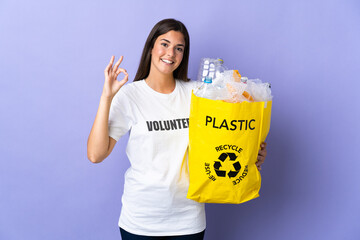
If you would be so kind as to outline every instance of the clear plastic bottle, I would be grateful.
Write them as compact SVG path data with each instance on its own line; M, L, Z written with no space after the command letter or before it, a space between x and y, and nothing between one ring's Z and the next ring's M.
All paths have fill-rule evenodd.
M215 87L212 83L212 78L208 76L206 76L203 83L200 86L196 91L195 94L196 96L204 98L211 99L215 100L216 98L216 91Z
M223 64L224 61L223 60L219 58L215 59L211 58L202 58L200 64L200 66L198 74L198 80L204 81L205 77L207 76L212 78L214 82L226 69L225 66Z
M216 59L215 64L215 78L217 78L221 77L221 75L225 72L223 71L227 70L223 64L224 62L221 58L217 58L219 59Z

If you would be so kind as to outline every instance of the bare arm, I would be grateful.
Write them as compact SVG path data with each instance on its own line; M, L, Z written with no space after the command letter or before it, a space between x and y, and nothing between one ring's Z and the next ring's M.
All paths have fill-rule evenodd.
M108 127L108 122L111 99L101 96L101 98L99 106L95 120L88 138L87 147L87 155L89 160L94 163L98 163L104 160L112 151L116 143L116 141L109 136Z
M117 63L112 67L115 57L113 55L109 64L106 68L104 72L105 76L105 81L103 91L97 113L90 133L88 138L87 147L87 155L89 160L94 163L98 163L103 161L112 151L116 143L116 140L110 137L109 138L108 125L109 114L111 102L113 98L120 88L126 83L128 79L128 75L125 69L118 68L123 58L121 56ZM117 81L117 76L122 72L126 75L121 81Z

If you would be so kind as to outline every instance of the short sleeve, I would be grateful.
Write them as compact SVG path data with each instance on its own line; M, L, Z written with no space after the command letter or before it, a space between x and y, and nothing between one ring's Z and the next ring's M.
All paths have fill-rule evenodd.
M131 106L130 101L126 94L124 90L125 86L118 91L118 92L113 99L110 108L108 125L109 131L109 136L116 140L117 141L131 129L132 121L133 123L132 119Z
M189 83L191 87L192 90L194 90L198 88L200 85L201 87L202 82L200 81L196 81L193 80L189 81Z
M201 81L197 81L191 80L187 82L185 82L187 87L191 93L194 89L194 91L200 86L202 82Z

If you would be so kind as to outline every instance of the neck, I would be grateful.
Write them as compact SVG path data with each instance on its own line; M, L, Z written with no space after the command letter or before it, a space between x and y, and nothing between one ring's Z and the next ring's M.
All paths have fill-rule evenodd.
M171 75L157 74L153 73L150 71L149 75L145 80L148 85L149 86L156 91L162 93L167 94L173 92L173 89L174 91L176 85L175 80L172 74Z

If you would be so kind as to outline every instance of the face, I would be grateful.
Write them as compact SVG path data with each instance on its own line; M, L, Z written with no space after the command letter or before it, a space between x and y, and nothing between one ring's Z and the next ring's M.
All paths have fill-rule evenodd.
M151 66L150 71L156 71L162 74L169 75L173 73L177 68L180 64L182 60L185 47L185 42L184 37L182 33L177 31L170 31L162 35L157 38L151 51Z

